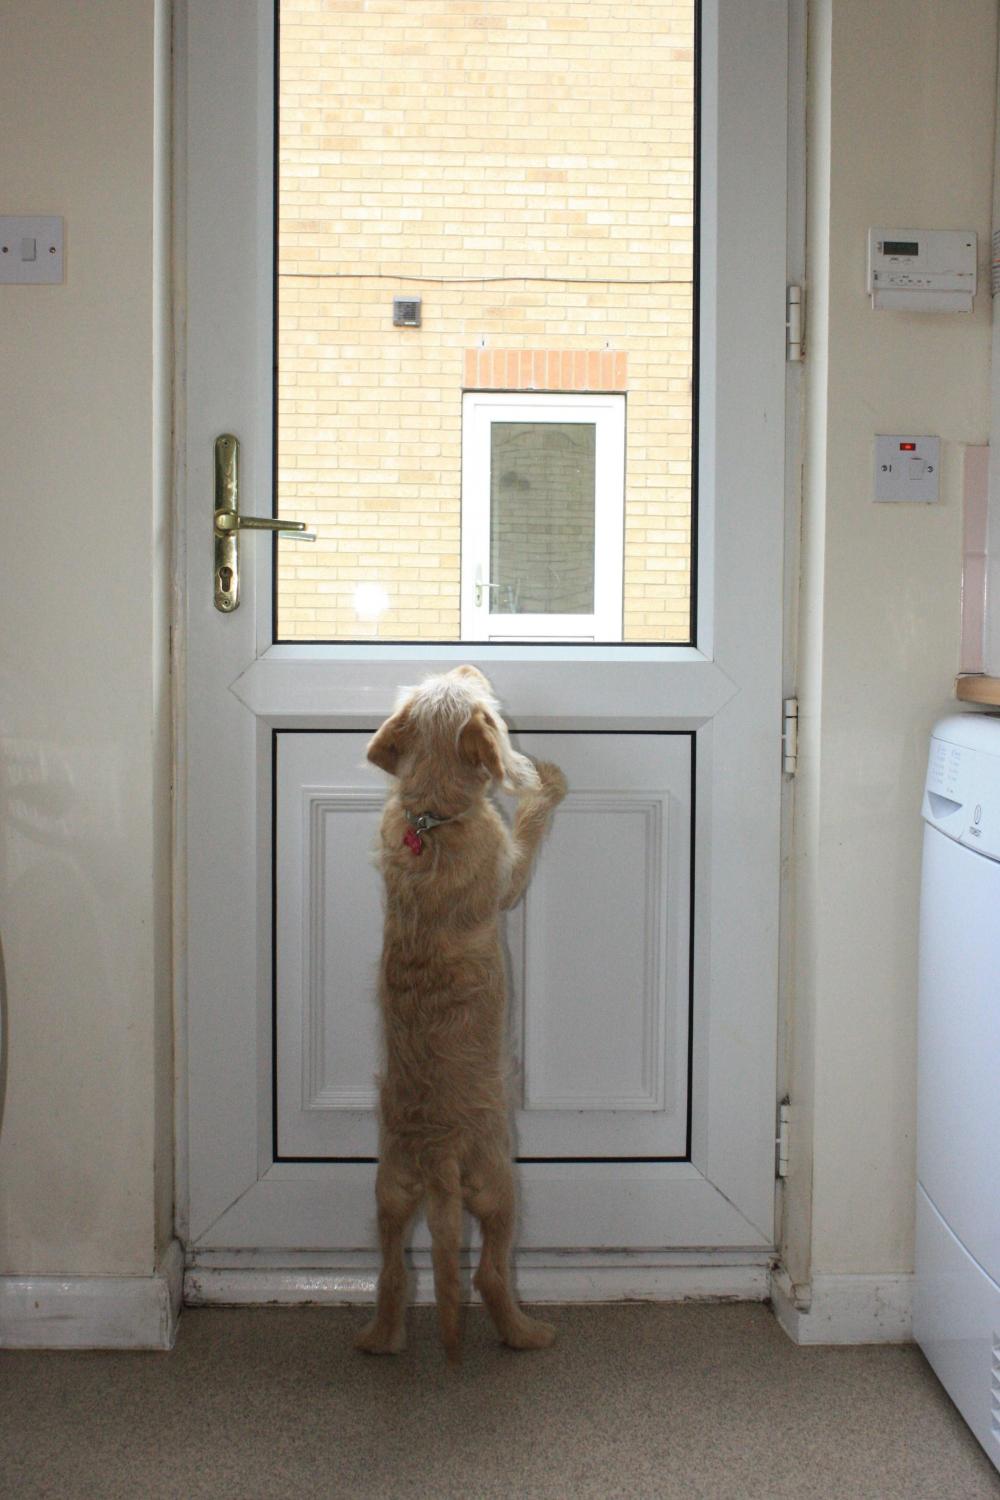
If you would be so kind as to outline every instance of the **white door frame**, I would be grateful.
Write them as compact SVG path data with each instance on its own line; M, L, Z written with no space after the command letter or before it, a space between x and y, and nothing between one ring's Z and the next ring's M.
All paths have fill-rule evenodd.
M693 1089L690 1162L608 1172L627 1194L648 1188L647 1244L710 1261L700 1246L762 1264L774 1243L773 1158L779 845L782 549L784 525L782 485L785 395L783 326L786 248L785 187L787 132L787 0L704 0L700 297L700 506L697 644L680 648L589 647L569 660L559 647L476 646L502 697L517 706L514 727L696 730L698 762ZM270 785L256 773L274 724L368 728L389 710L397 684L456 657L453 647L272 646L269 609L255 612L255 600L270 597L270 548L245 549L243 608L230 618L213 611L211 585L212 436L230 430L244 437L243 508L270 511L269 361L271 259L270 114L259 107L272 87L270 56L254 46L246 0L220 0L210 7L179 4L178 175L186 190L178 226L180 301L179 349L189 354L178 392L180 527L185 590L178 654L187 691L178 733L186 935L180 964L178 1160L179 1230L193 1259L252 1248L261 1266L306 1251L342 1196L370 1190L351 1169L272 1163L270 1107ZM572 1171L537 1169L538 1189L567 1201L567 1249L577 1246L586 1193ZM755 173L719 153L719 142L754 141ZM669 1219L656 1208L656 1184L670 1187ZM271 5L258 0L256 26L270 27ZM227 37L226 66L219 67L218 35ZM205 274L212 262L226 266L225 279ZM614 1244L611 1224L591 1244ZM256 202L248 206L244 184L256 181ZM755 373L750 390L737 376L749 366ZM220 864L220 839L233 856Z
M466 642L503 639L620 641L622 637L626 402L624 393L554 393L467 391L463 397L462 488L461 635ZM541 422L591 422L596 428L594 519L594 608L588 614L493 614L490 607L496 580L489 579L491 546L491 457L492 425L497 421L522 423Z

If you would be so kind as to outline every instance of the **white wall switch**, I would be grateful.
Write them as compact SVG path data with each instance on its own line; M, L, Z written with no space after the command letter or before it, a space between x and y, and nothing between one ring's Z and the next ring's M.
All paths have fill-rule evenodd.
M43 284L63 283L63 246L64 222L62 217L44 216L0 216L0 283Z
M875 456L874 497L876 501L905 501L929 503L939 500L940 439L936 436L896 435L875 435Z

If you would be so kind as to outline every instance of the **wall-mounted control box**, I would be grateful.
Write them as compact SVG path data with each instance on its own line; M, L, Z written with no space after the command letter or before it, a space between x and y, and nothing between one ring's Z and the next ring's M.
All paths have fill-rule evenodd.
M939 499L940 440L938 436L894 435L875 435L875 456L874 497L876 501L934 502Z
M867 289L875 309L939 312L971 312L977 285L977 234L972 231L959 231L870 228L868 235Z

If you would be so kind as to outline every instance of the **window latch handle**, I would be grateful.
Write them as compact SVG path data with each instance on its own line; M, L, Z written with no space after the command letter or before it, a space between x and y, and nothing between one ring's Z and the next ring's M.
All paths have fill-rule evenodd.
M504 586L500 584L477 579L475 586L475 599L476 607L481 607L483 602L483 591L498 590Z

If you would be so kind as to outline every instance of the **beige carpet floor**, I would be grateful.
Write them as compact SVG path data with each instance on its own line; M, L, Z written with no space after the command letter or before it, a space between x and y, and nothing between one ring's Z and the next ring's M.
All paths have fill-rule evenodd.
M218 1309L185 1311L173 1353L9 1352L0 1355L0 1493L8 1500L50 1497L96 1500L274 1500L337 1497L418 1497L427 1500L854 1500L998 1500L1000 1480L915 1347L796 1348L763 1305L627 1305L546 1309L560 1330L557 1345L539 1354L516 1354L497 1345L479 1307L467 1315L465 1362L455 1371L443 1364L430 1308L412 1313L409 1349L393 1359L354 1354L350 1337L366 1318L365 1309Z

